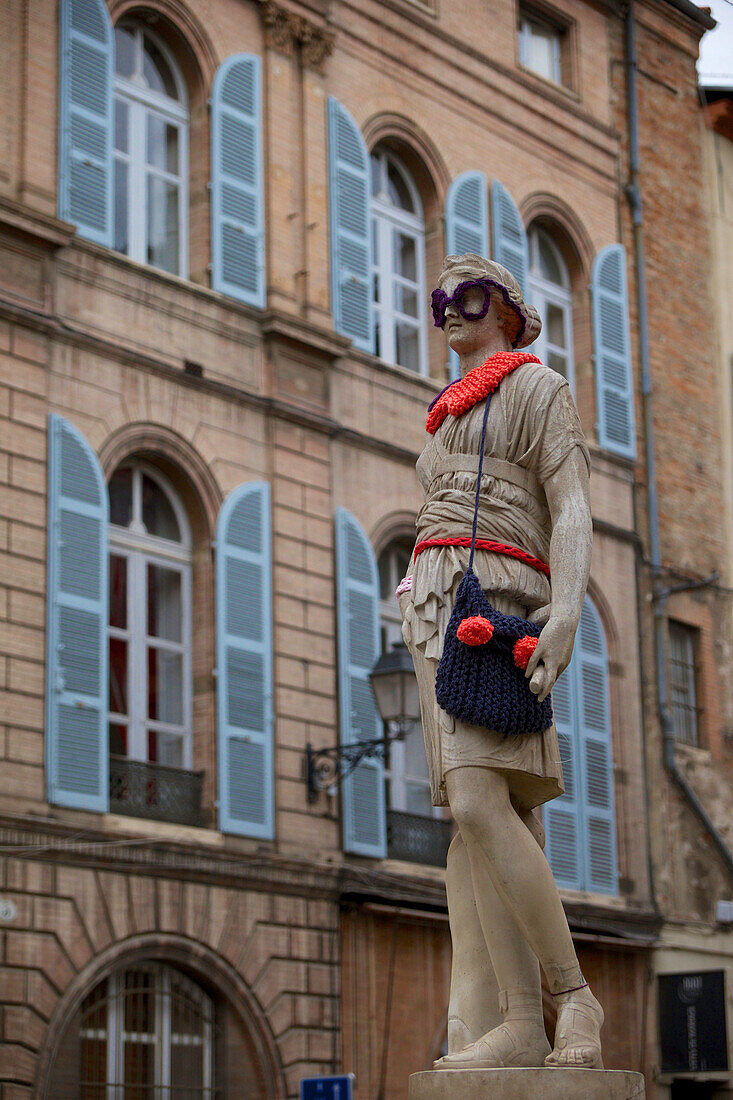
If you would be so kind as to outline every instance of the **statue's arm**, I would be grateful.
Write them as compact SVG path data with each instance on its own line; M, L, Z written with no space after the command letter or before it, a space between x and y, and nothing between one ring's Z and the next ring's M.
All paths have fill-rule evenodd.
M552 593L548 619L527 667L531 690L542 700L548 694L557 678L570 662L576 630L579 622L590 570L592 538L588 467L582 452L576 446L568 455L559 468L544 484L552 522L549 561L552 578Z

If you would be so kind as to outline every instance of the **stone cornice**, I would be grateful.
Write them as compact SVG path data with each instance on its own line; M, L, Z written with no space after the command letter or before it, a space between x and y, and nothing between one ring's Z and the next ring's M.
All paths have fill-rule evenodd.
M76 235L76 227L55 217L44 214L29 207L3 197L0 201L0 228L30 240L43 247L54 250L68 245Z
M335 40L335 33L317 25L307 18L272 0L265 0L260 9L264 26L266 45L289 56L294 56L299 48L304 66L322 74L327 59L332 52Z

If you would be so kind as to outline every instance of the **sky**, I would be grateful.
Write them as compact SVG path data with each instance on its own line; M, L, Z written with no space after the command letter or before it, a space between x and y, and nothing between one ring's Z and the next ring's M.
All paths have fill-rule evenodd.
M702 40L698 65L700 84L733 88L733 0L696 0L699 6L711 7L712 16L718 21L718 26L712 31L706 32Z

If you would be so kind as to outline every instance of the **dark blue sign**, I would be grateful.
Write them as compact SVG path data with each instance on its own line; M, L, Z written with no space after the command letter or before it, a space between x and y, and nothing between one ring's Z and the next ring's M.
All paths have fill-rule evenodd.
M353 1094L352 1090L353 1086L354 1074L348 1075L302 1079L300 1083L300 1100L352 1100Z

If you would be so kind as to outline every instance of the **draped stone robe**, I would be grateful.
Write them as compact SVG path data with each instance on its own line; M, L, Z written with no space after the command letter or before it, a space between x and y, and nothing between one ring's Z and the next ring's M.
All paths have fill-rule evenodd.
M459 766L485 766L506 772L514 805L530 809L563 793L562 767L554 725L541 734L509 737L453 719L437 706L434 689L435 675L458 585L468 565L469 547L436 547L425 550L413 561L412 588L400 597L405 641L412 654L420 690L423 726L433 802L446 805L445 772ZM552 527L543 484L561 465L573 448L579 447L589 465L589 454L567 382L559 374L540 364L526 363L504 378L492 397L488 420L476 537L511 544L548 563ZM420 456L416 468L426 498L417 518L417 541L450 536L471 537L484 401L459 417L447 416ZM550 585L547 576L521 561L491 552L476 550L473 567L491 603L503 613L525 615L550 602Z

